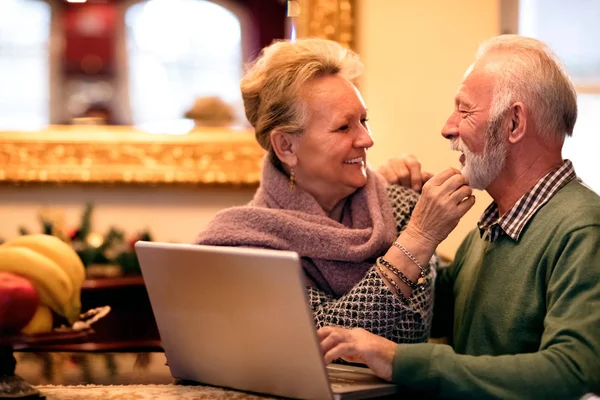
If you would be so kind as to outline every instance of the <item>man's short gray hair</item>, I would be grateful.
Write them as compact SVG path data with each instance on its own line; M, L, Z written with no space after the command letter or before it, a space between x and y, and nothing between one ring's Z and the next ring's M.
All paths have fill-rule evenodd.
M504 59L498 69L493 71L496 77L494 84L494 91L490 115L491 119L505 112L514 102L520 101L526 104L533 118L533 123L538 132L546 138L563 140L565 136L572 135L577 116L577 97L575 89L571 80L555 54L547 45L536 39L515 35L501 35L482 43L477 52L475 64L482 60L488 55L505 55Z
M272 161L277 161L271 147L270 134L274 129L293 134L303 133L307 117L298 95L302 85L315 77L338 74L354 83L361 74L364 68L356 53L333 41L315 38L307 38L292 42L287 40L277 41L263 49L257 60L253 63L241 81L240 85L247 119L255 129L255 135L259 144L271 154Z

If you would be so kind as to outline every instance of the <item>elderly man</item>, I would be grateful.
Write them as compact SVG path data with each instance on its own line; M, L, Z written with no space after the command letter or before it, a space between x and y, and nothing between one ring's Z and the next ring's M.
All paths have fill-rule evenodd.
M576 94L572 84L550 49L539 41L514 35L504 35L489 40L480 47L475 61L467 71L457 92L454 110L441 132L461 154L462 173L473 188L485 189L494 200L481 217L477 227L462 243L451 266L439 271L436 285L434 333L449 333L453 346L441 344L396 344L362 330L327 327L320 329L321 345L327 362L339 358L367 364L380 376L423 394L457 398L577 398L589 392L600 393L600 197L577 180L571 161L563 160L561 153L565 137L572 134L577 115ZM434 189L426 182L423 192Z

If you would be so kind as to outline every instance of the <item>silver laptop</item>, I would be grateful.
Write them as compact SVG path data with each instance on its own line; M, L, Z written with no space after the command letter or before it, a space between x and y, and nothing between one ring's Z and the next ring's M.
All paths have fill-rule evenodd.
M147 242L140 241L134 244L171 373L174 378L245 391L295 398L312 399L355 399L381 396L396 393L396 386L379 379L369 369L342 365L325 366L305 289L305 282L298 255L294 252L254 249Z

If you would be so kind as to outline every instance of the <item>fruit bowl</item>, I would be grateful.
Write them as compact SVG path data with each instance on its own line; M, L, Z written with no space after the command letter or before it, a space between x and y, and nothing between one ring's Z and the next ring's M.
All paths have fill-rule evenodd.
M39 392L21 378L14 374L16 366L16 360L13 353L15 347L21 345L40 345L70 343L81 343L87 341L90 335L93 331L92 324L104 317L110 312L110 306L105 306L92 309L81 315L79 320L74 323L72 327L62 327L56 328L50 332L27 335L22 333L7 335L0 335L0 399L7 398L39 399L44 397L40 396Z

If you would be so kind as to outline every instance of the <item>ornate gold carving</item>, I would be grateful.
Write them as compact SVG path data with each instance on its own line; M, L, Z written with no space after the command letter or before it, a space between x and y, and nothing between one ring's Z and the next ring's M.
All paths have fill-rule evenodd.
M354 0L299 0L301 7L297 29L300 37L321 37L337 41L347 47L353 47L354 34L353 30L354 26L354 15L355 9Z
M257 185L260 178L261 164L264 152L256 142L252 132L248 130L240 131L227 128L206 128L184 135L156 135L138 131L129 127L51 126L38 132L0 132L0 183L71 183L184 184ZM353 22L354 0L298 0L299 14L296 18L298 37L316 36L335 40L350 48L353 44Z
M257 185L260 179L261 163L264 151L256 142L251 131L235 131L213 128L190 133L186 135L157 135L136 131L126 127L54 126L42 131L33 133L19 132L0 132L0 181L15 183L45 182L62 183L76 183L198 184Z

